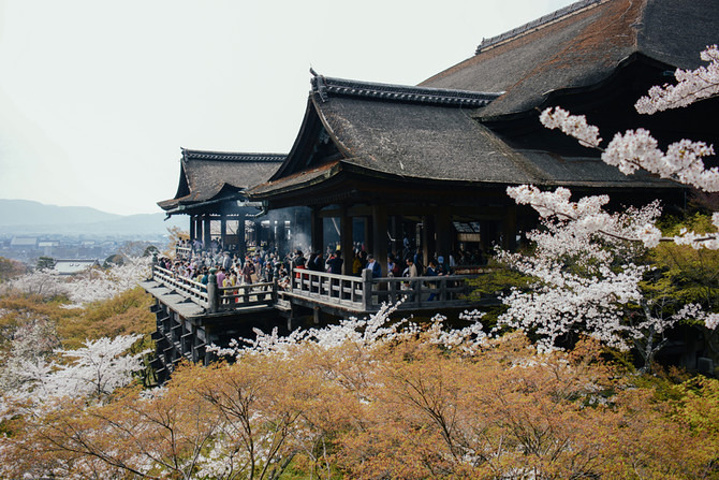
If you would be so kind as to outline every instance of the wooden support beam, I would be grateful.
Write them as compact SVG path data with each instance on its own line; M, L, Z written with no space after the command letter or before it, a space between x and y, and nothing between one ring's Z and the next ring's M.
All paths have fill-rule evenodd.
M245 216L243 215L240 219L238 223L237 234L237 244L238 254L239 258L244 259L246 252L246 233Z
M436 249L435 234L434 215L427 215L422 218L422 249L423 257L422 262L425 267L427 266L429 261L433 256Z
M211 238L211 220L209 214L205 214L203 220L203 240L204 248L208 249L210 244Z
M313 207L311 211L311 247L313 252L322 252L324 255L324 219L320 215L321 207Z
M373 205L372 226L372 243L369 251L373 254L375 258L382 266L382 275L386 277L387 271L387 266L388 244L389 240L387 236L388 220L387 207L384 205Z
M434 217L434 220L436 232L436 252L438 256L444 256L445 259L448 260L452 245L452 238L451 211L449 206L441 206L438 210Z
M516 250L517 218L517 209L515 205L506 207L506 208L502 223L502 248L509 250Z
M226 243L227 223L227 219L226 217L223 213L220 217L220 242L222 246L223 249L227 249Z
M341 236L340 240L342 259L343 257L342 274L347 275L352 275L353 251L353 218L347 214L347 208L342 208L341 211L340 222Z

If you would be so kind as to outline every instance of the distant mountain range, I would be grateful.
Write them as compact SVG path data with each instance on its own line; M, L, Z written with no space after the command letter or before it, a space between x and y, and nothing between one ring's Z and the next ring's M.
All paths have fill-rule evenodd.
M189 226L188 216L175 216L165 222L165 213L129 215L125 216L105 212L89 207L67 207L48 205L33 201L0 199L0 234L56 234L71 235L76 234L99 235L161 235L167 232L168 228L175 226L187 230Z

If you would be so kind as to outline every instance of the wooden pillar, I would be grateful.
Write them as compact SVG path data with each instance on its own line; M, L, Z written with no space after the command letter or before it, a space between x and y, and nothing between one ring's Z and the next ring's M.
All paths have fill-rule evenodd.
M226 242L227 224L227 219L225 214L221 214L220 219L220 241L223 250L227 250Z
M209 249L211 238L211 219L210 214L204 214L203 219L204 224L203 227L203 241L205 249Z
M435 234L434 215L429 215L422 217L423 228L422 235L423 266L427 267L429 261L433 256L434 252L436 251L435 238Z
M276 244L278 253L282 256L288 252L287 237L287 232L285 224L285 219L283 218L278 221L276 232Z
M194 242L196 234L196 217L191 215L190 220L190 243Z
M353 249L353 218L347 215L347 208L343 206L341 209L340 225L341 233L340 243L341 247L343 261L342 270L342 274L347 275L352 275Z
M371 218L367 217L362 217L364 230L363 235L363 242L368 253L372 251L370 247L372 240L372 223Z
M253 221L254 225L254 229L256 233L256 237L255 242L256 247L259 248L265 240L264 231L262 226L262 222L260 219L256 219Z
M237 250L239 258L244 259L246 252L246 241L245 234L246 236L245 215L241 214L239 218L237 230Z
M448 262L450 251L451 253L451 212L449 206L442 206L437 211L434 217L434 220L436 232L436 252L438 256L444 256L446 262Z
M512 251L516 249L517 219L517 214L516 205L506 207L502 224L502 246L504 249Z
M257 220L253 218L252 222L253 226L252 228L253 232L253 242L255 249L256 252L261 243L261 226Z
M401 253L401 237L398 233L397 223L397 216L392 215L389 218L388 232L389 230L392 241L391 239L391 245L389 246L390 252L397 254Z
M388 220L387 209L385 205L372 205L372 243L370 251L382 267L382 275L386 277L387 271L387 266L388 244L387 232Z
M322 217L319 216L321 207L313 207L311 211L311 248L313 252L322 252L324 255L324 240L323 236L324 228L324 222Z

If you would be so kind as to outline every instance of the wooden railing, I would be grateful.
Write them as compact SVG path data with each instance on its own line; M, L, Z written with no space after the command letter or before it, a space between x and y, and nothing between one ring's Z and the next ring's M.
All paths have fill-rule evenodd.
M275 282L263 282L246 285L242 285L227 287L217 288L218 300L217 311L225 311L248 307L261 306L274 306L277 302L277 286Z
M369 298L364 292L372 290L370 286L372 280L370 271L363 271L363 277L349 276L313 271L305 269L293 269L291 274L292 280L291 296L295 296L350 309L366 311L369 306L367 302Z
M178 275L171 271L155 265L153 268L153 280L161 284L196 303L204 308L208 308L209 304L209 297L206 285Z
M340 275L301 269L292 271L291 290L279 293L276 281L226 287L218 287L215 274L210 274L207 285L176 275L172 272L158 266L153 266L153 280L201 306L209 313L213 313L257 306L276 307L280 296L286 300L294 298L317 304L321 304L360 313L378 311L383 303L398 304L400 310L434 309L470 306L469 296L472 288L468 281L478 275L459 275L412 277L391 277L373 278L369 270L363 271L361 277Z
M267 282L227 287L218 287L215 274L210 274L206 285L178 275L173 272L155 265L153 269L153 280L161 284L204 308L207 312L212 313L256 306L274 306L277 301L277 287L275 282Z
M175 254L177 259L190 259L192 256L192 247L188 246L178 246L180 245L176 246Z
M369 270L363 271L361 277L347 276L300 269L293 270L291 295L326 304L363 312L377 311L383 303L396 304L401 301L400 309L406 310L428 308L461 307L470 305L469 296L472 289L468 281L478 275L461 275L409 277L389 277L373 278Z

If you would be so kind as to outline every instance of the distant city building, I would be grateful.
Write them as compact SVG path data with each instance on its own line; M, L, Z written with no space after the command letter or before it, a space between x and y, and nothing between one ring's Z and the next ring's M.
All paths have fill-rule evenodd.
M79 260L75 259L73 260L57 260L53 269L52 272L61 275L72 275L84 272L96 266L101 265L97 259L89 260Z
M11 248L22 249L33 249L37 247L38 240L37 237L21 236L16 236L11 239L10 245Z

